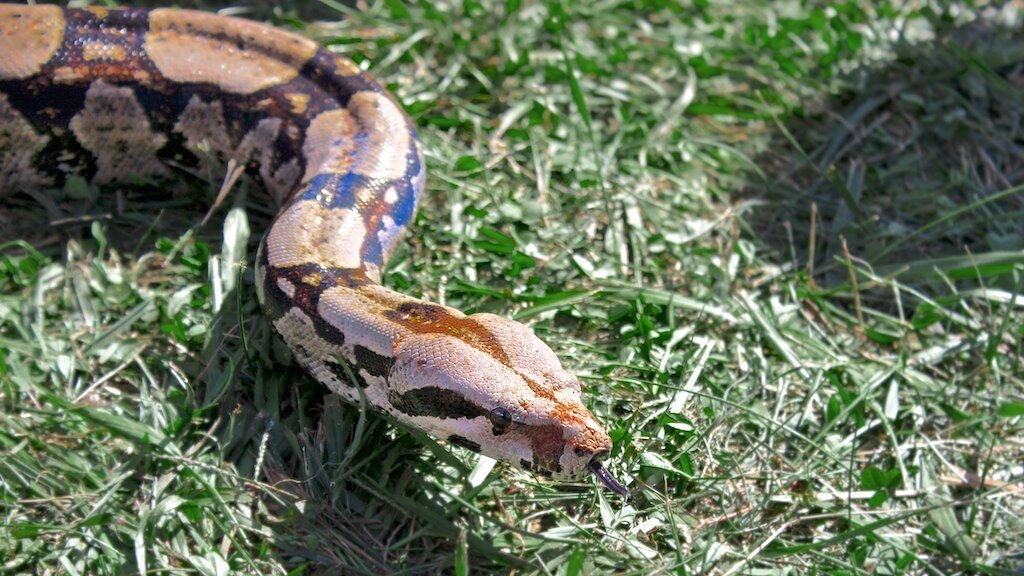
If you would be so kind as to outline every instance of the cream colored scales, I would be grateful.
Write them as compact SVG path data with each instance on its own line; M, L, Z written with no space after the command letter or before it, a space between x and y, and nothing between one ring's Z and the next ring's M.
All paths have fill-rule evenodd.
M424 155L413 125L396 100L350 61L332 54L303 37L246 21L190 11L166 10L63 9L59 7L0 5L0 172L0 187L6 190L59 184L70 173L101 183L128 178L169 176L165 162L200 163L212 153L247 165L283 206L261 243L257 261L257 289L265 311L307 372L353 403L364 397L371 405L406 424L463 447L553 478L576 479L593 472L608 488L627 494L600 463L612 448L608 435L582 403L580 382L526 326L491 314L465 315L456 310L405 296L379 285L381 269L410 222L425 181Z

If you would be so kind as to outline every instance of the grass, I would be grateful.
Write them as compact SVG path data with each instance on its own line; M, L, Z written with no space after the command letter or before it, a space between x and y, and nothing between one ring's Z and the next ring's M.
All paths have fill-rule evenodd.
M359 12L331 2L298 4L292 12L256 8L248 13L308 34L360 59L399 95L421 128L432 176L412 234L389 266L387 285L470 311L493 311L527 321L587 383L586 400L616 440L610 470L639 492L629 503L590 484L555 484L486 462L343 404L301 374L257 311L249 262L273 209L244 181L206 227L196 199L216 197L220 174L193 179L182 196L139 186L101 193L86 185L5 198L0 275L0 573L344 573L699 574L1014 574L1024 570L1024 434L1024 232L1020 119L1024 113L1020 15L982 3L800 2L518 2L404 3L383 0Z

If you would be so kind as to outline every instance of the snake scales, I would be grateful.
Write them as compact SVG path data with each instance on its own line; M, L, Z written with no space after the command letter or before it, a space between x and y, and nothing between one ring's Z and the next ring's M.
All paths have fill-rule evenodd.
M247 21L191 11L0 5L0 191L60 185L68 175L79 175L99 184L130 178L169 176L168 164L198 164L214 156L244 164L283 205L260 244L256 265L256 286L264 311L308 374L351 402L366 402L397 420L455 444L546 476L572 480L592 472L610 489L627 494L600 463L611 450L611 439L581 401L581 382L562 367L553 352L523 325L491 314L464 315L457 310L409 297L380 286L381 270L413 214L425 179L424 155L413 125L396 100L353 63L303 37Z

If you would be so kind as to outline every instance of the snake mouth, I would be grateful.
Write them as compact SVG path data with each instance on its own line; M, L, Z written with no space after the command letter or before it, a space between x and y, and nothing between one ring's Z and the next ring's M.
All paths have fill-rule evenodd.
M598 478L602 485L620 495L628 498L630 495L630 491L616 480L603 465L596 455L589 463L588 467L593 474Z

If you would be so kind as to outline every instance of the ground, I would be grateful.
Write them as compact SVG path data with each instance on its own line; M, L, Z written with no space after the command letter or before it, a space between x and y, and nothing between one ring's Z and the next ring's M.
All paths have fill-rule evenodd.
M1024 159L1024 44L1021 3L867 2L470 1L409 3L386 0L354 8L328 1L272 9L235 3L231 12L294 29L355 58L398 95L421 129L431 176L412 233L390 263L386 285L469 311L492 311L528 322L585 381L587 403L614 436L610 470L635 491L628 501L589 482L561 485L492 463L342 403L302 374L257 310L251 268L256 243L273 210L255 185L239 184L206 225L199 225L223 175L198 173L179 194L145 186L101 191L81 183L6 199L0 218L0 573L362 573L719 574L784 573L875 574L1020 573L1024 568L1024 434Z

